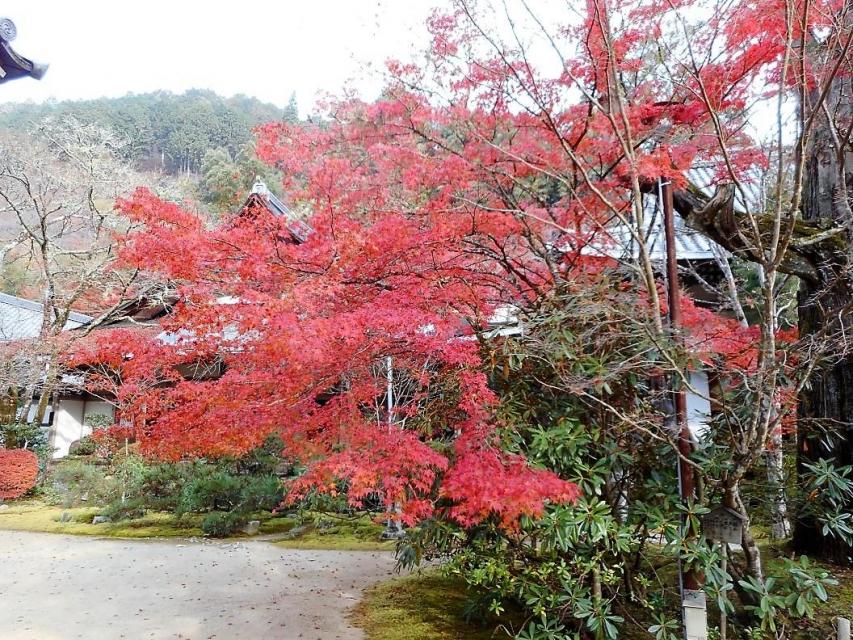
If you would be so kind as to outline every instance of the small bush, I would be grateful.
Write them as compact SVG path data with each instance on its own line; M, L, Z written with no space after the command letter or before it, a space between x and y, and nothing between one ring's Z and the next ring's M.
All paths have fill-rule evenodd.
M107 502L112 498L113 490L112 483L107 477L103 468L78 460L67 460L57 464L51 472L50 479L57 501L67 508L86 502L94 503L101 501Z
M237 531L248 523L248 518L244 515L232 512L212 512L203 521L201 527L204 533L213 537L225 537Z
M91 436L85 436L70 444L69 451L69 455L89 456L94 454L96 450L96 444Z
M179 513L191 512L230 511L239 505L242 487L240 478L223 471L215 470L204 472L189 482L184 489L179 508Z
M283 441L277 434L269 435L261 446L248 452L239 458L232 459L230 463L226 462L231 472L237 475L245 475L258 476L273 475L282 462L281 454L284 447Z
M156 464L148 467L144 476L140 489L149 509L160 511L177 511L185 488L196 474L199 464L187 462L170 463Z
M51 476L55 502L70 506L83 502L96 506L106 505L99 513L115 521L140 517L151 511L171 511L180 518L185 514L209 514L202 527L206 534L213 536L226 536L245 525L258 511L271 511L280 505L283 498L283 488L280 480L271 471L281 459L279 455L281 445L271 441L266 447L255 451L244 458L171 463L150 463L132 452L128 455L112 455L106 465L88 464L81 460L66 460L56 466Z
M118 521L139 518L145 515L147 511L145 497L137 496L129 499L112 501L108 506L101 510L100 515L108 517L110 521L116 522Z
M123 501L132 497L145 497L144 484L150 468L142 458L133 455L122 459L119 463L114 465L110 478L110 498L114 500L118 499Z
M20 497L35 486L39 470L38 457L32 451L21 449L0 449L0 499L14 499Z
M249 477L245 479L245 484L241 492L240 501L240 511L271 511L280 505L283 499L283 486L276 476L265 476L263 477Z

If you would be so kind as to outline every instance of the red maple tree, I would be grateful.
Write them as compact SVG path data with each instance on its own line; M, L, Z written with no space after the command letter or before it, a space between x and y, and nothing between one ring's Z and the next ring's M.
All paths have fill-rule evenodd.
M320 124L272 124L259 131L258 154L285 174L283 188L297 210L306 211L313 232L302 242L293 242L289 222L263 209L248 211L211 230L194 214L141 189L118 206L139 228L121 240L122 263L177 284L181 299L156 336L130 330L103 332L75 357L108 372L92 383L111 387L144 452L164 458L237 454L259 445L269 433L280 433L288 453L308 469L291 490L335 491L343 479L354 502L378 491L388 504L397 501L410 522L428 516L439 506L465 525L495 514L510 526L523 514L539 514L547 500L568 501L577 497L577 487L502 451L493 395L482 371L478 346L497 310L534 308L560 285L580 286L619 264L600 249L614 242L603 230L620 223L639 243L638 267L627 278L651 324L663 332L656 275L643 240L643 194L661 176L683 186L689 169L703 163L716 174L742 180L767 160L743 131L742 107L764 91L759 84L787 87L781 3L775 1L722 3L588 0L586 14L548 33L561 62L551 75L534 69L519 38L509 47L487 34L466 2L430 20L433 41L428 64L389 64L393 79L381 99L371 104L348 98L326 105L328 117ZM386 379L378 368L390 356L396 378L409 380L409 392L383 414ZM188 380L181 370L222 364L221 377Z

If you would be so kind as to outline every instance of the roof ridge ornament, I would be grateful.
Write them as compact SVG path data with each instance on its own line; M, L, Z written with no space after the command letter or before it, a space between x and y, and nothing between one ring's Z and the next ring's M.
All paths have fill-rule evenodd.
M250 192L250 196L260 196L263 200L263 206L275 216L282 216L287 220L286 225L290 233L300 242L304 242L313 231L312 227L302 220L270 190L260 176L256 175L254 183ZM248 200L243 209L250 203Z
M265 182L261 178L261 177L256 175L254 183L251 190L251 194L256 194L266 196L270 195L270 191Z
M17 36L17 30L15 24L10 18L4 17L0 17L0 40L7 42L13 42Z

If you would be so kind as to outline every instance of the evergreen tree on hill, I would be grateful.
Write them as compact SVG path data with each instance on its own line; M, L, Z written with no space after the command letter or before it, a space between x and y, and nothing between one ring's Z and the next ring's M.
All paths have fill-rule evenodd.
M227 150L231 157L237 157L252 138L252 130L255 126L272 121L295 121L298 113L294 95L285 109L242 94L226 98L208 90L193 89L179 95L164 91L142 94L129 94L122 97L77 101L47 102L39 105L27 104L5 105L0 112L0 129L27 130L31 124L51 116L61 119L70 115L81 122L108 128L129 143L123 149L124 159L141 169L160 170L173 175L200 172L203 158L208 151L221 148Z

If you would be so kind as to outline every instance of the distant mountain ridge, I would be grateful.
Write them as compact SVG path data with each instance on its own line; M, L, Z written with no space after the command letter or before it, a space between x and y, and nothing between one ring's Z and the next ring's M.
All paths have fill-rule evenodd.
M0 129L24 130L47 117L73 117L83 122L98 124L110 128L127 142L121 153L139 170L159 170L173 175L199 172L205 154L212 149L226 149L233 157L252 139L251 131L257 125L274 121L297 122L298 114L295 98L284 108L242 94L227 98L208 90L193 89L179 95L164 91L88 100L49 102L40 104L14 103L0 106Z

